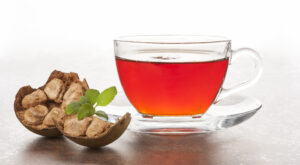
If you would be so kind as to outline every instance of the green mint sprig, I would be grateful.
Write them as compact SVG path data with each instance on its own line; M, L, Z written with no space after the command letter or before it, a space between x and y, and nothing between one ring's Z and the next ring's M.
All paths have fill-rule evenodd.
M65 113L68 115L75 114L77 114L78 120L82 120L84 117L91 116L95 114L108 120L108 116L105 112L100 110L98 111L95 110L97 106L105 106L109 104L114 98L117 93L116 87L114 86L109 88L108 88L103 91L100 93L98 90L94 89L88 89L85 93L85 95L80 97L80 99L76 102L71 102L71 103L67 105Z

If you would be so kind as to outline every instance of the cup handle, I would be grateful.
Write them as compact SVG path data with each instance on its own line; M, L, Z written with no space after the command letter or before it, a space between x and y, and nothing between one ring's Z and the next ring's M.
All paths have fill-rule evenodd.
M217 102L222 99L232 94L245 89L251 86L257 82L261 75L263 70L262 65L262 59L260 55L255 50L248 48L241 48L237 50L232 50L232 54L230 63L228 67L236 61L240 56L240 54L244 54L249 56L253 60L255 64L254 69L256 73L257 74L253 74L253 75L250 79L239 84L230 88L224 88L222 87L218 96L215 102Z

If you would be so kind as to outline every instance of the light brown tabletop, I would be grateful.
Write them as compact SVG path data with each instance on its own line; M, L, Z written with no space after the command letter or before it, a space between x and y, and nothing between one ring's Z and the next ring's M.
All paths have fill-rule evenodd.
M137 164L212 164L231 165L235 164L244 165L256 165L275 164L284 165L291 164L295 165L300 163L300 93L300 64L288 57L283 60L279 56L265 58L265 70L262 79L253 87L242 93L257 97L263 104L263 108L249 120L237 126L227 129L208 134L181 136L163 136L139 134L127 131L115 142L103 148L91 149L75 144L65 138L47 138L36 135L25 129L18 121L13 111L14 96L18 88L26 84L31 84L36 87L45 82L48 75L54 68L65 69L64 71L78 71L81 77L86 77L92 86L96 87L107 86L117 80L116 72L112 70L112 74L107 74L105 80L95 80L95 76L105 77L103 72L99 75L98 73L86 72L77 68L78 64L63 66L63 62L47 59L45 63L38 64L33 61L22 59L7 58L0 61L0 70L1 74L0 85L1 90L0 105L0 164L115 164L126 164L130 165ZM103 61L103 66L95 66L91 69L99 68L104 69L114 64L107 64ZM94 59L86 59L81 62L90 62ZM49 63L53 65L44 65ZM31 68L25 67L31 65ZM73 58L77 60L81 58Z

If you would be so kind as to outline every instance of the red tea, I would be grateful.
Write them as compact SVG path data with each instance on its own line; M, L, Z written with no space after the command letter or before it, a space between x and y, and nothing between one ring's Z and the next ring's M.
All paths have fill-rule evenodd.
M117 57L116 62L120 80L124 90L128 98L132 104L140 113L150 115L165 115L169 116L182 115L192 115L205 113L206 111L215 99L222 84L227 70L228 62L228 58L215 61L203 62L162 62L164 57L158 57L162 59L158 62L140 61L136 61Z

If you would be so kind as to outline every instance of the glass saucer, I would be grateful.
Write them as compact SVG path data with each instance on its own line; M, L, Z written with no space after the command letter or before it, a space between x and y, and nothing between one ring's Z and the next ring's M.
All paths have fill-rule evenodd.
M110 116L112 120L117 117L126 113L126 112L130 112L132 116L132 120L128 128L131 131L142 133L157 134L162 134L166 135L171 134L193 134L210 132L227 128L237 125L252 117L257 111L261 109L262 105L260 101L253 97L241 95L234 95L227 97L223 99L217 103L213 104L206 113L202 116L197 115L193 116L166 117L158 116L146 116L141 114L137 112L127 99L124 93L118 93L118 94L112 103L104 109Z

